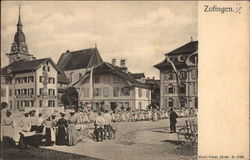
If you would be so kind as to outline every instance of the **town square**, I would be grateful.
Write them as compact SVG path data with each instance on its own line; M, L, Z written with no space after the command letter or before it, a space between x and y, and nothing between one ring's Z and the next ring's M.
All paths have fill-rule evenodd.
M1 2L1 7L7 16L11 11L15 14L9 18L5 16L3 22L1 41L1 110L1 155L3 159L147 159L197 159L198 131L197 123L198 109L198 52L197 29L197 2L185 2L187 9L179 8L178 2L64 2ZM178 10L187 11L179 14Z

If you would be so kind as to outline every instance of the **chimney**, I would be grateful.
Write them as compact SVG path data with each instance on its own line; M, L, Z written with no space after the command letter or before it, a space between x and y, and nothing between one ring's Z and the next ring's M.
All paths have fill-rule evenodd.
M126 67L126 60L125 59L121 59L120 62L120 67Z
M112 65L115 66L116 66L116 59L114 59L116 58L112 59Z
M70 51L71 50L67 50L66 53L69 53Z
M191 42L193 42L193 37L191 35Z
M153 81L155 78L156 77L152 77Z

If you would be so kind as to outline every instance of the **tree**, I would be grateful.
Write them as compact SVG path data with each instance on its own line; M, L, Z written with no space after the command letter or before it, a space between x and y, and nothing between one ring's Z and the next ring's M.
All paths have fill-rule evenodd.
M69 87L62 96L61 98L61 102L62 102L65 108L72 109L78 109L78 93L76 89L77 88L71 87Z
M7 107L9 105L5 102L1 102L0 107L1 110Z

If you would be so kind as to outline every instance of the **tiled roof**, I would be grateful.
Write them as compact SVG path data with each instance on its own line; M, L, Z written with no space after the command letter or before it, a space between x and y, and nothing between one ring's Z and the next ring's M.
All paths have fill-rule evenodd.
M1 75L7 75L9 74L8 71L12 73L27 72L34 70L44 62L50 59L51 58L45 58L43 59L37 59L29 61L22 60L18 61L16 61L1 69Z
M90 48L88 49L81 50L75 51L73 51L65 53L62 54L57 64L59 68L60 68L65 71L69 70L73 70L78 69L87 68L91 59L95 52L99 53L97 49L98 48Z
M192 41L188 43L170 52L165 54L165 55L172 56L170 55L188 54L195 52L198 48L198 41Z
M198 49L198 41L192 41L170 52L165 54L167 56L172 60L176 67L178 69L187 67L186 61L185 60L181 62L180 62L177 60L179 55L188 56L197 51ZM167 57L165 57L165 59L161 62L153 66L156 68L159 69L165 68L166 69L172 69L172 66L170 62L169 64ZM175 59L174 60L170 57L175 57Z
M58 73L57 81L60 83L69 84L69 81L66 76L64 72L64 71L59 70L61 71Z
M150 87L150 86L144 83L142 83L134 79L130 74L126 73L119 69L119 67L115 66L112 65L112 64L105 62L100 65L95 67L93 73L94 74L100 74L111 73L119 75L119 76L128 81L131 83L131 86L142 87L140 88L145 88L149 89ZM89 77L90 72L87 72L83 78L81 79L84 79L88 77ZM81 80L73 84L73 86L77 84L77 83L81 81Z

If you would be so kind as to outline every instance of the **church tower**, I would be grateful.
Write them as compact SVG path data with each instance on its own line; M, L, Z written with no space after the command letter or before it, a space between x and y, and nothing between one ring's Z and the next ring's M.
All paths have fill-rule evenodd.
M17 26L17 32L15 34L14 38L14 42L12 44L10 51L7 55L9 59L9 64L10 64L15 61L24 60L30 61L33 57L29 52L28 47L26 43L25 35L22 30L23 24L22 26L20 11L21 9L19 4L19 14Z

